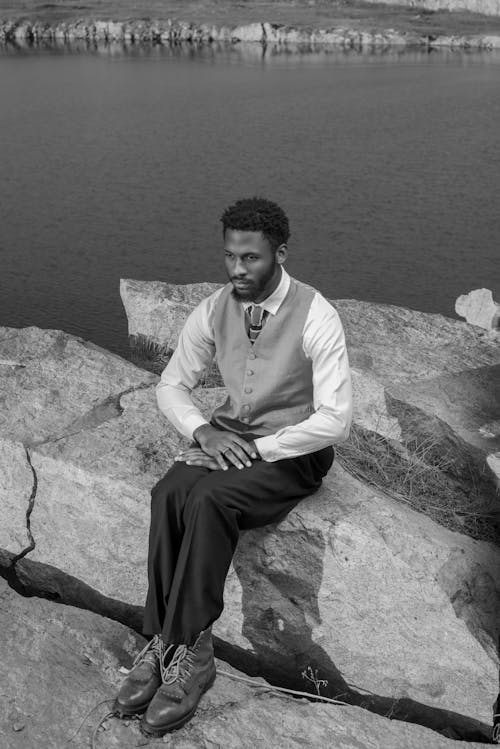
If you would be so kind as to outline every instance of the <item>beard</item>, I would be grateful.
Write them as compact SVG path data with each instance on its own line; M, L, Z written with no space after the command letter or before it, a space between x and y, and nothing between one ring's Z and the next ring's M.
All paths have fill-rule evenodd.
M248 282L248 288L244 289L239 289L234 286L234 282L231 278L233 285L233 293L236 299L240 301L252 301L264 291L266 286L273 277L275 273L278 264L274 258L273 262L267 273L260 278L258 282L250 280Z
M253 284L244 290L239 289L233 286L233 294L237 300L242 301L251 301L257 294L257 293Z

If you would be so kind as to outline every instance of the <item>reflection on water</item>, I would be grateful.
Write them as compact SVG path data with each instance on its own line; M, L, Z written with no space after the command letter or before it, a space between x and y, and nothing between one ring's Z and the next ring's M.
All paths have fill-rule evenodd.
M443 63L451 62L462 65L475 64L498 64L500 60L500 50L479 50L456 48L417 48L398 46L359 48L349 48L331 45L307 44L267 44L242 42L235 44L219 42L203 43L189 42L165 43L128 43L124 41L94 41L76 40L71 42L58 41L34 43L15 41L0 44L0 56L14 56L47 54L56 55L92 55L106 58L121 57L156 60L181 59L192 59L217 62L224 64L237 63L285 64L289 59L295 66L299 61L311 66L328 62L379 64L383 62L413 65L439 61Z

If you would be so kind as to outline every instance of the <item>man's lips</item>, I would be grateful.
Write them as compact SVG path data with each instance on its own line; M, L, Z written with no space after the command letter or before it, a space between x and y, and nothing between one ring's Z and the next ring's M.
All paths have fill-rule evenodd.
M240 280L234 279L232 280L233 284L240 286L250 286L252 282Z

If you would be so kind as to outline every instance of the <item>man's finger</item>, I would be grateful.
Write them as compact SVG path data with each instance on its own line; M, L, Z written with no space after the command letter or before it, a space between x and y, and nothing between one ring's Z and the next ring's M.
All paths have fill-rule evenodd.
M235 466L240 469L244 468L245 464L250 467L251 463L248 456L240 447L234 444L232 446L226 449L223 453L224 457L228 459Z
M213 458L211 455L204 450L200 448L189 448L177 454L175 457L195 457L199 456Z
M228 470L228 466L222 453L218 453L215 457L215 459L222 470Z
M181 461L186 462L187 465L196 465L209 468L213 470L219 468L218 463L211 457L198 448L185 450L185 452L175 456L174 460L179 462Z
M235 434L230 433L233 442L237 444L239 448L243 451L245 456L245 461L247 455L251 458L256 458L257 456L252 447L247 441Z
M192 458L186 461L186 465L200 466L208 468L212 470L220 470L219 466L216 461L214 461L205 457L206 458Z
M176 458L183 458L188 455L192 456L197 455L208 455L204 451L199 448L188 448L178 453L175 457Z
M227 471L228 467L226 461L222 455L222 451L214 448L210 449L204 449L199 447L197 448L192 448L185 450L176 457L175 460L183 460L187 462L192 460L201 456L207 457L216 463L217 467Z

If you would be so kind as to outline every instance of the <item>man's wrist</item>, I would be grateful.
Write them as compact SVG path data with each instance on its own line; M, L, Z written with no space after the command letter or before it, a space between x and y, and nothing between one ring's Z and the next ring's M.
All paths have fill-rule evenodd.
M250 440L249 444L252 450L256 455L256 458L253 459L257 460L262 460L262 458L256 445L254 440Z
M193 440L197 442L201 446L200 438L203 439L204 433L208 433L211 430L215 428L207 422L197 427L193 432L192 436Z

